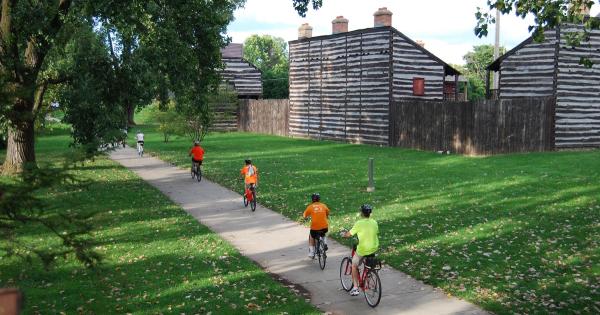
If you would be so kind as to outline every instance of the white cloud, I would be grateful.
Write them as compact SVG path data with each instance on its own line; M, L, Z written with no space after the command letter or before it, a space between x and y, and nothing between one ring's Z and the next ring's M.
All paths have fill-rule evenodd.
M349 30L373 27L373 13L380 7L386 7L393 12L393 26L414 40L424 40L429 50L445 61L451 63L463 63L462 56L470 50L473 45L492 43L494 39L494 29L490 30L489 38L479 39L472 33L476 22L474 15L478 7L486 8L486 0L456 0L452 1L428 0L376 0L372 1L356 0L323 0L323 7L317 11L310 10L305 18L299 17L293 8L291 0L247 0L245 7L235 11L236 20L230 25L228 34L236 42L242 42L251 34L268 34L281 37L288 41L297 39L297 28L303 23L309 23L313 28L313 36L331 34L331 21L340 14L349 19ZM510 49L528 37L527 26L531 24L532 19L523 20L514 16L502 16L501 43ZM591 12L595 15L600 9L598 5Z

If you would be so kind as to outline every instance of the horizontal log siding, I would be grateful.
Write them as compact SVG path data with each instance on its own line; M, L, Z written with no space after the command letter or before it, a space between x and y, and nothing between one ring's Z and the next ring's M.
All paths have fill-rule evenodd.
M504 60L501 65L500 82L500 98L537 97L551 96L554 95L554 82L556 39L556 32L552 30L545 32L545 40L540 43L533 42L528 43Z
M569 47L564 39L566 33L582 30L572 26L562 26L561 31L561 38L558 63L557 88L556 127L555 141L558 148L571 148L600 147L600 31L596 30L590 32L590 41L581 43L579 47ZM579 64L582 56L588 58L593 62L593 66L589 68Z
M435 60L418 48L398 34L394 34L393 41L393 65L394 69L393 80L393 100L407 99L424 100L442 100L444 96L443 92L444 74L444 66ZM421 96L413 96L413 77L419 77L424 78L425 84L425 95Z
M232 85L239 96L242 97L246 96L251 97L260 97L262 94L262 80L260 71L258 70L246 61L242 59L224 58L223 61L226 67L221 73L223 80Z
M251 132L283 136L289 135L289 100L285 99L262 99L260 100L243 100L240 105L237 126L239 131Z
M553 150L553 135L554 99L550 97L533 99L524 98L505 100L490 100L478 102L464 102L405 100L393 103L390 110L391 116L390 128L395 137L390 144L395 146L435 151L449 150L453 153L476 155L485 155L502 153L544 151Z
M336 36L290 43L290 135L311 138L386 145L388 141L389 79L389 46L390 30L386 29L381 31L369 31L362 33L355 32Z
M218 131L236 131L238 128L238 105L237 101L229 104L225 103L217 104L210 104L214 114L213 130Z

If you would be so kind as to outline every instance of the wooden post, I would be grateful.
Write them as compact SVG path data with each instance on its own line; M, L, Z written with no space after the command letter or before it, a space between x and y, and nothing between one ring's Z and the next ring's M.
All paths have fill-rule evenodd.
M372 192L375 190L374 183L373 175L374 169L374 160L373 158L369 158L368 167L368 171L369 185L367 188L367 192Z

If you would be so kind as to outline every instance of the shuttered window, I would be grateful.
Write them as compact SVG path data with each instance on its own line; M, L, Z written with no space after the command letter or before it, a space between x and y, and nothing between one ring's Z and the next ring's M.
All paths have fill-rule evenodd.
M416 96L423 96L424 94L424 86L425 80L424 78L414 77L413 80L413 95Z

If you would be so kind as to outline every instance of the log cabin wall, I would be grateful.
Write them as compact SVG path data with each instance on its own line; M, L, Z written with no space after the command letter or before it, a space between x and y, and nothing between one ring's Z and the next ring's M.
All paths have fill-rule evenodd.
M393 77L393 97L394 101L410 99L419 100L440 100L444 99L444 80L445 76L444 65L430 55L426 53L415 43L401 34L395 32L393 38L393 66L394 70ZM413 79L420 78L424 79L424 94L420 96L414 95L413 90Z
M600 30L590 31L590 41L581 43L579 47L568 46L565 39L565 33L581 31L581 27L565 25L561 27L560 46L558 57L557 86L556 95L557 100L556 109L555 143L557 148L575 148L600 147ZM593 63L591 69L580 64L581 57L589 58Z
M239 98L252 98L257 99L262 96L262 83L261 72L248 62L241 58L223 58L223 63L225 64L225 68L221 73L223 80L231 85L235 90Z
M539 97L554 96L554 90L555 63L556 47L556 31L550 30L545 32L545 41L537 43L530 38L506 54L508 56L502 61L500 69L500 85L499 98Z
M381 27L298 40L290 42L290 136L305 137L384 145L388 144L390 89L390 48L391 28Z

